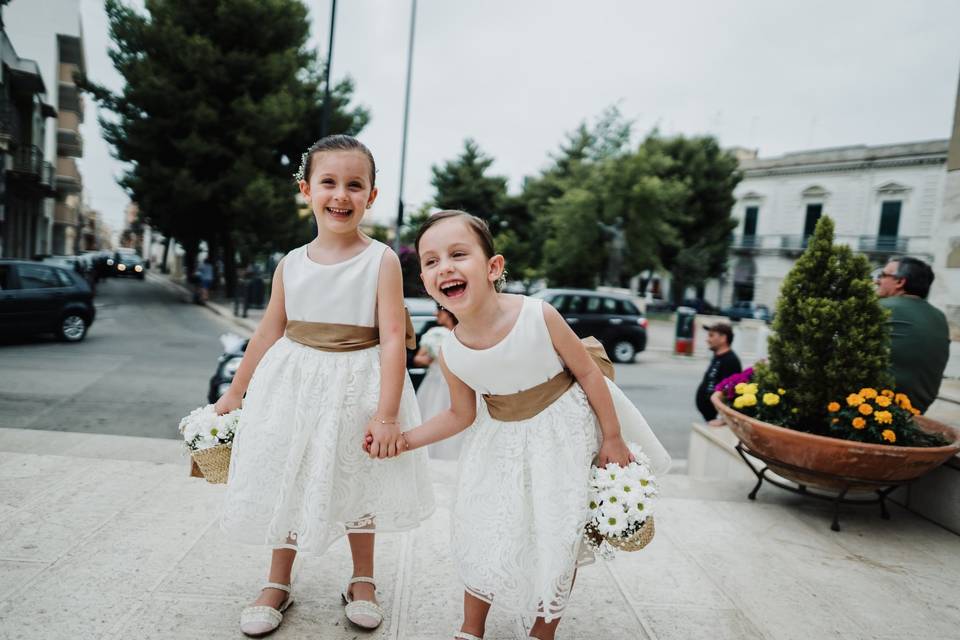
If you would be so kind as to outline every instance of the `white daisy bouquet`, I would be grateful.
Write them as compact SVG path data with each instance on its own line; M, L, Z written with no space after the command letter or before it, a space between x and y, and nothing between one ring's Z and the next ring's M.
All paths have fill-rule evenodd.
M180 421L179 430L183 437L184 443L192 458L209 483L226 483L232 444L242 409L238 409L218 416L212 404L194 410Z
M602 467L592 466L591 473L589 499L590 516L585 531L586 542L606 559L612 558L615 549L633 551L641 549L652 539L654 531L653 514L658 492L658 483L650 467L650 461L637 444L628 442L628 447L636 459L624 468L614 462Z

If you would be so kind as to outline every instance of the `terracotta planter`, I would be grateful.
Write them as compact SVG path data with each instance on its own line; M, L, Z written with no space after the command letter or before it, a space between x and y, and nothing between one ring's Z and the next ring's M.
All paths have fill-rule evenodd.
M712 402L725 422L746 448L764 458L775 473L800 484L829 489L848 488L876 489L876 484L900 484L914 480L930 471L960 452L960 430L919 415L914 419L924 431L942 434L951 444L939 447L907 447L862 443L797 431L763 422L745 415L726 405L721 399L721 391L712 395ZM838 476L835 482L815 474ZM855 480L860 480L864 483L858 486ZM804 469L815 473L806 474Z

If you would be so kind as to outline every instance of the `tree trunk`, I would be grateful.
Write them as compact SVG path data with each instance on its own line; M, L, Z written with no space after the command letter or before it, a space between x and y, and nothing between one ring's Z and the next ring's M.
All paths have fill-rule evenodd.
M161 263L161 273L165 274L169 274L168 260L170 249L173 242L173 238L171 237L166 239L164 246L163 255Z

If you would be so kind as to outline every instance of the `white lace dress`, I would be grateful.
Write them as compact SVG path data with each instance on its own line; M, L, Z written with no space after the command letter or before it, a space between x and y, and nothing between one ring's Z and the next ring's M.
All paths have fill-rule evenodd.
M371 460L362 449L365 426L377 409L380 386L380 346L358 351L336 353L324 352L295 342L283 336L263 355L249 386L233 448L221 528L237 541L281 547L292 537L298 550L321 552L346 532L381 532L411 529L432 513L435 505L424 451L388 460ZM374 240L361 254L335 265L319 265L308 258L305 246L290 252L282 264L287 318L293 320L374 326L379 268L386 246ZM403 430L419 425L420 415L410 378L405 376L399 419Z
M487 413L485 402L479 402L477 421L468 429L461 456L456 500L452 520L452 548L462 581L469 593L513 613L550 618L561 615L566 605L577 560L593 559L591 554L583 554L582 535L588 516L588 483L591 464L599 448L600 435L598 422L581 387L575 383L564 395L535 417L517 422L497 421ZM543 316L542 301L524 297L522 310L513 329L499 344L481 351L464 346L453 333L443 346L444 360L451 372L479 394L510 394L541 384L561 371L563 365L554 349Z

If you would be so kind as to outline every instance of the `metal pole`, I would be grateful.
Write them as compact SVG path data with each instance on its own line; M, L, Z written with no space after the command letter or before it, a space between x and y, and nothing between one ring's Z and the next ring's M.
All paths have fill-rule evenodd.
M404 109L401 150L398 207L394 249L399 253L401 232L404 218L404 188L405 166L411 83L413 50L415 31L417 0L412 0L409 36Z
M336 10L336 0L332 0L330 23L329 31L328 54L326 61L325 78L325 91L324 95L320 137L328 136L329 126L329 120L331 107L330 72L332 64L332 58L334 39L335 20Z

